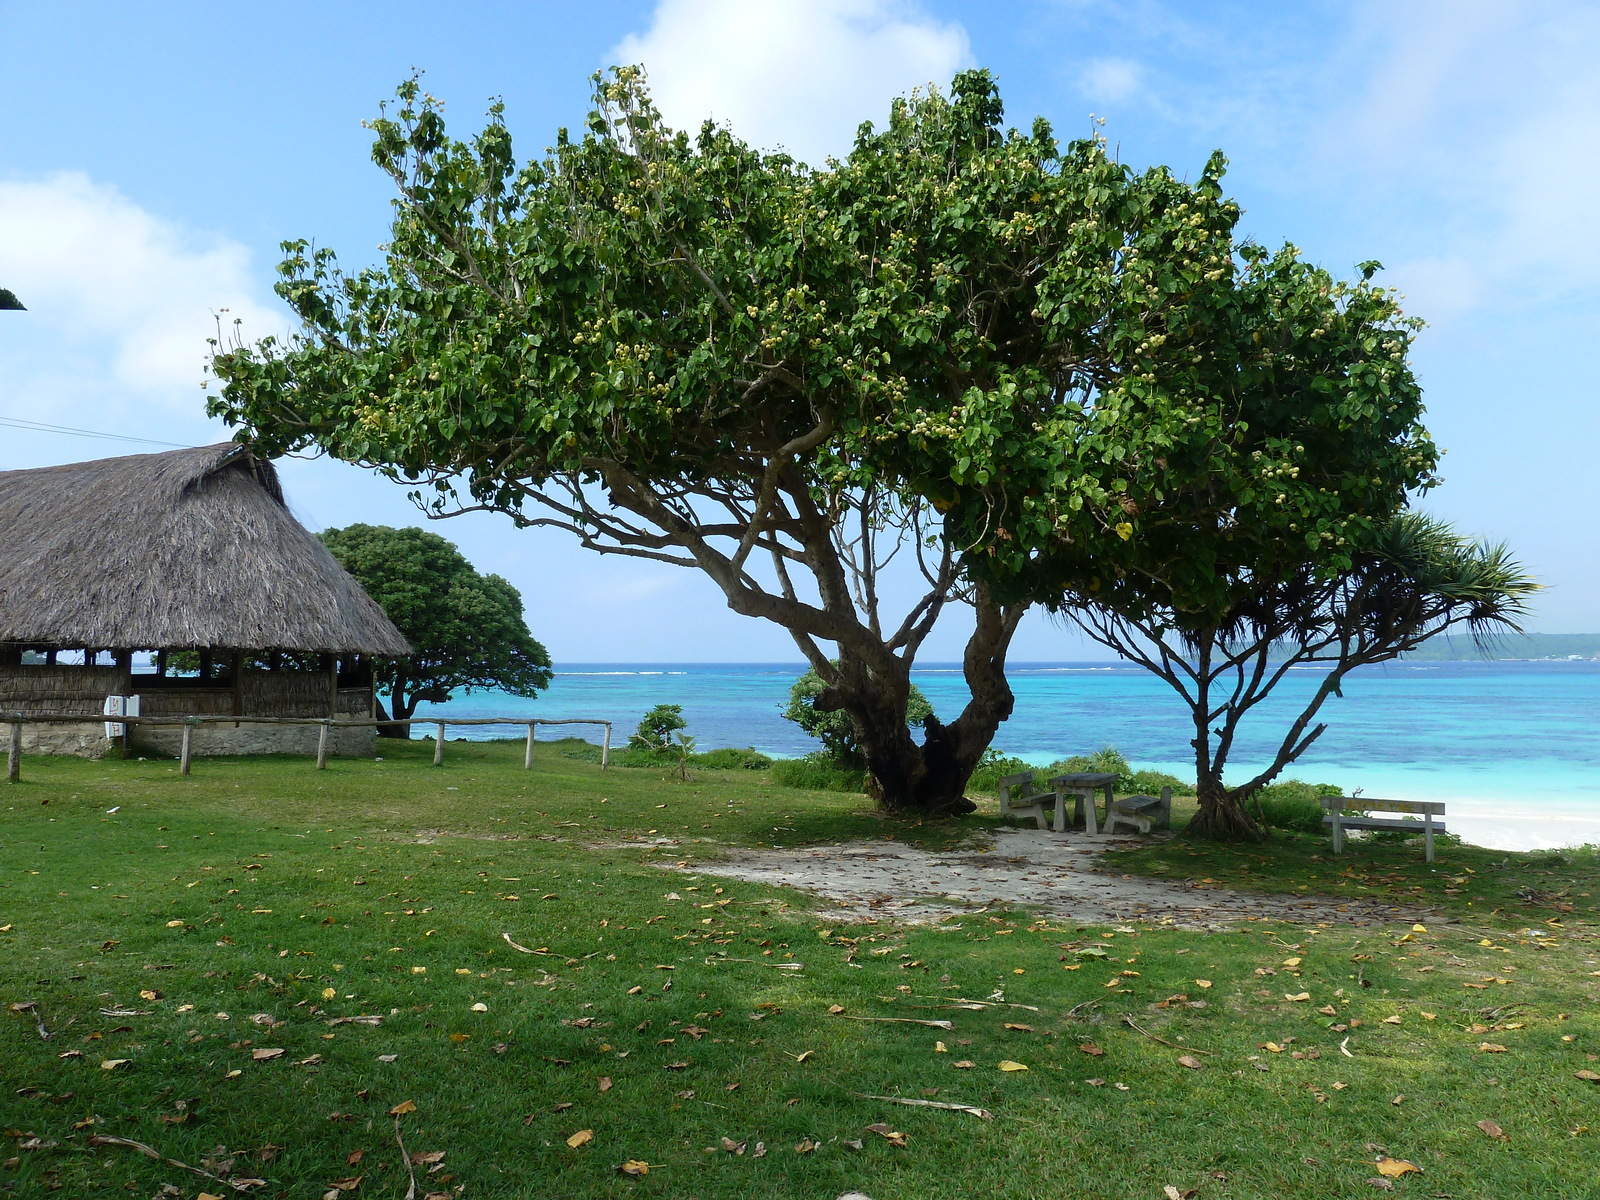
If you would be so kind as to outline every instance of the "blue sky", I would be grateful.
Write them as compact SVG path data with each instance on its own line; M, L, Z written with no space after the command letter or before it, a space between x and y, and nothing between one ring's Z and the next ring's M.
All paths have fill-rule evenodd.
M1289 240L1336 272L1375 257L1429 325L1415 353L1448 480L1426 503L1467 530L1506 539L1548 585L1531 627L1551 632L1600 630L1600 335L1600 5L1579 2L1209 3L1026 0L1002 5L872 0L385 4L0 4L0 284L17 290L31 312L0 315L0 416L196 445L226 435L203 418L204 342L222 308L253 337L284 330L289 321L270 291L280 239L308 236L353 263L371 260L385 233L388 194L368 158L363 119L416 66L461 133L475 128L490 97L501 96L524 157L585 114L588 74L610 62L643 60L668 119L691 127L711 114L760 145L781 144L812 160L843 149L860 119L881 119L891 95L977 64L999 75L1010 121L1024 126L1041 112L1070 137L1099 115L1125 160L1195 173L1215 146L1231 157L1228 187L1246 208L1245 230L1268 244ZM688 571L584 553L555 533L516 532L506 520L477 516L435 526L523 590L532 628L561 661L796 659L782 630L726 612L714 587ZM285 463L292 503L308 525L420 522L399 489L337 463ZM0 470L136 451L143 446L0 427ZM1042 619L1028 621L1012 652L1016 660L1084 657L1083 644ZM923 657L954 658L966 633L953 613Z

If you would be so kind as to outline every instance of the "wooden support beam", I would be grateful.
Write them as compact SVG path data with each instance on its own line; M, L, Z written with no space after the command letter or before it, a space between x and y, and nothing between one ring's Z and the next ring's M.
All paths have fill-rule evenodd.
M10 723L8 740L6 778L8 783L20 783L20 774L22 739L22 723L18 720Z
M325 721L319 726L318 745L316 760L316 770L325 770L327 763L330 727L330 723Z
M338 710L339 700L338 659L337 655L330 654L325 656L325 663L328 674L329 700L328 716L335 719L340 715Z

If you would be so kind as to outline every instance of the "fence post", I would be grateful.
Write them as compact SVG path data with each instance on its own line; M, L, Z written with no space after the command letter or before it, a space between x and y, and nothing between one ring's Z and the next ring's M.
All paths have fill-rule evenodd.
M188 777L191 773L192 733L196 723L190 718L185 721L182 732L180 759L180 775Z
M445 735L445 721L437 721L437 728L433 766L442 766Z
M326 770L330 722L325 719L320 722L316 760L316 770Z
M609 752L611 736L611 722L603 722L604 727L602 751L602 760L601 765L603 770L609 766Z
M6 779L8 783L20 783L20 774L22 737L22 721L18 719L10 723L8 742Z
M527 729L524 769L531 769L533 765L533 759L535 739L535 722L529 721Z

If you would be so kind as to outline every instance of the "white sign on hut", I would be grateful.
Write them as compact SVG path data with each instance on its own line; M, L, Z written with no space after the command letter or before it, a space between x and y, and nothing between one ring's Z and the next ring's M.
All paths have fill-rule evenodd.
M410 648L399 630L319 541L290 515L274 466L240 444L205 447L0 473L0 713L85 715L83 724L24 725L25 747L34 752L100 755L110 747L103 713L175 716L369 717L373 707L371 657L408 655ZM194 730L195 754L312 753L319 733L315 726L208 723ZM178 726L128 726L131 746L158 754L176 755L182 732ZM372 728L335 729L330 751L350 755L374 753ZM137 698L137 707L106 707L112 696Z

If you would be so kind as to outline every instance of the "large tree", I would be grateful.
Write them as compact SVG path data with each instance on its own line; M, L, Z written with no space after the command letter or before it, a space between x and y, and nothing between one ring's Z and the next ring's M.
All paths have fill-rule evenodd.
M996 88L981 71L958 76L949 98L933 92L896 103L882 132L864 126L849 159L812 171L779 154L763 154L709 123L694 138L664 127L634 69L596 79L596 107L580 140L561 132L546 158L518 166L498 108L471 144L448 138L438 106L411 81L376 122L375 160L397 189L393 230L382 268L342 274L331 252L288 243L279 291L305 323L291 342L220 347L213 364L226 389L212 409L272 452L314 447L414 483L436 515L475 507L570 531L589 548L696 568L716 582L733 611L781 623L826 684L816 706L848 713L887 807L962 812L964 782L1014 702L1003 672L1006 649L1029 600L1019 592L1004 603L960 570L967 544L952 540L937 511L1025 463L1059 460L1041 425L1090 341L1128 224L1145 219L1144 184L1091 139L1060 150L1042 121L1027 135L1002 132ZM975 621L963 658L972 700L949 725L932 722L920 747L906 728L910 665L938 617L953 600L970 602ZM887 613L879 584L887 562L904 549L925 582L905 611Z
M320 535L332 554L398 626L414 649L409 657L379 660L375 667L375 685L388 695L390 714L400 723L412 717L419 703L445 704L454 692L492 689L530 698L549 685L552 677L550 655L526 627L520 593L506 580L495 574L480 574L449 540L422 529L355 524ZM407 725L380 728L387 735L406 736Z

